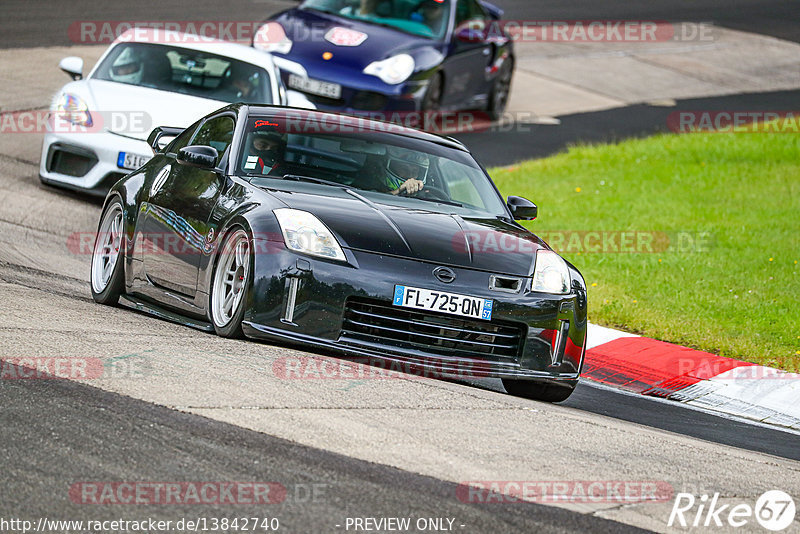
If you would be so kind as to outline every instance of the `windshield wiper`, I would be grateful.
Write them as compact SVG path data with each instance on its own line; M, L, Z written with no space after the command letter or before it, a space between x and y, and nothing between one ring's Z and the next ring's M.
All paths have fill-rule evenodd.
M326 180L314 177L292 174L286 174L281 178L285 180L305 182L332 186L337 187L349 187L344 184Z

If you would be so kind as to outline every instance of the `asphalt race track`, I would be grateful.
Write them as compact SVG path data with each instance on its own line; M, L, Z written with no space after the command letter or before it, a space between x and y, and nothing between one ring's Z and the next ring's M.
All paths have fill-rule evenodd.
M225 340L126 309L105 308L92 303L88 285L89 255L76 253L65 244L77 232L95 232L100 208L96 201L40 185L34 158L37 146L20 156L19 142L0 142L0 350L3 356L81 356L102 358L107 369L125 362L138 362L140 373L123 373L89 383L52 380L0 380L0 517L79 519L279 516L283 532L340 532L347 517L449 517L459 532L626 532L644 528L664 531L671 501L624 506L614 502L564 508L529 503L475 504L457 499L457 483L469 480L663 480L677 491L722 493L752 500L770 488L800 494L799 435L583 383L562 405L549 405L506 396L497 380L468 383L410 379L396 380L290 381L274 376L272 365L282 358L321 358L289 347ZM295 3L290 0L228 1L221 17L219 2L135 2L80 0L71 2L4 0L1 9L0 49L69 45L65 28L74 20L252 20ZM500 0L510 18L713 20L720 25L800 41L796 1L691 2L676 7L676 2L537 2ZM470 134L462 137L488 166L551 153L572 142L610 140L658 131L670 109L644 105L564 117L558 130L535 124L527 136ZM273 505L92 506L71 501L69 487L80 481L275 481L288 488L285 502ZM792 109L800 99L798 91L680 101L690 108Z
M283 532L331 532L348 517L395 517L405 509L426 517L439 517L443 510L465 527L457 529L469 532L513 531L562 532L639 532L636 528L552 507L528 503L498 504L480 507L455 500L455 484L327 452L207 419L189 415L77 383L40 381L29 384L11 384L0 388L4 417L3 433L4 455L4 515L12 511L18 516L82 517L76 504L51 497L63 493L64 480L85 480L89 473L98 480L112 479L165 481L186 479L210 481L279 481L288 489L285 502L271 506L238 506L236 512L239 517L279 516ZM155 506L148 510L137 510L138 515L167 519L198 514L192 506L164 509ZM228 505L203 506L205 517L223 517L229 514ZM102 507L90 517L103 520L120 516L112 507ZM94 446L90 436L104 436L101 446ZM30 484L31 472L42 473L36 484ZM87 422L86 413L95 414Z

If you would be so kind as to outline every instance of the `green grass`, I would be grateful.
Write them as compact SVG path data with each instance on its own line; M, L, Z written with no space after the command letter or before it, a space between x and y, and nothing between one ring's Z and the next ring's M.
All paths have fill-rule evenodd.
M730 357L795 371L800 370L800 223L800 134L710 134L663 135L611 145L571 147L566 153L505 168L492 169L491 174L503 193L530 197L539 207L539 218L525 225L533 231L553 238L552 231L631 231L658 232L653 248L664 245L663 235L669 236L670 249L653 253L590 253L578 243L555 248L581 270L589 287L590 321ZM687 237L709 237L707 246L689 247Z

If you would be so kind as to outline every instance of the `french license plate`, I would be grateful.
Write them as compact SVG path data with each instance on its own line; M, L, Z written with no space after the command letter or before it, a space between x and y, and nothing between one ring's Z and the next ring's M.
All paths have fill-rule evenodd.
M131 170L137 169L149 161L150 157L141 155L123 152L120 152L118 156L117 165L120 168Z
M493 305L493 300L463 295L406 286L396 285L395 287L393 304L397 306L433 311L486 320L491 320Z
M330 98L337 99L341 97L342 86L338 84L307 78L290 73L288 80L289 87L295 89L305 92Z

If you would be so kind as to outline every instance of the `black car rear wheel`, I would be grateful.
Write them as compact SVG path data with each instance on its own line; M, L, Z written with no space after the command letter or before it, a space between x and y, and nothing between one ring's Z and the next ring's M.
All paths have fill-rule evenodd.
M512 379L503 378L502 381L507 392L512 395L547 402L560 402L565 400L571 395L577 383L568 384L558 383L546 383L528 380Z
M236 228L227 235L223 242L218 254L209 299L209 314L216 333L221 336L231 338L243 338L242 323L245 309L247 290L250 280L252 258L250 241L248 233L243 228Z
M90 281L92 296L95 301L101 304L116 305L124 289L124 275L122 250L124 241L124 213L121 201L115 198L108 205L101 219L92 255Z

